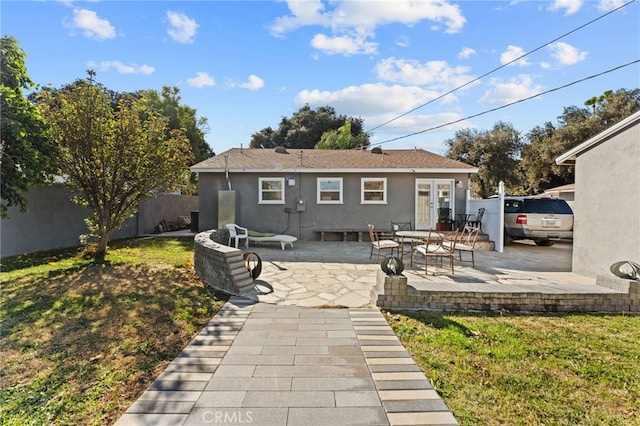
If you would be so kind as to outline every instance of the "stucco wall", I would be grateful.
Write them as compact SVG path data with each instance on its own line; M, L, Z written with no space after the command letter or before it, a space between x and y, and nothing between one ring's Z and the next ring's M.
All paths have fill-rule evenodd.
M416 178L437 179L452 179L463 182L463 188L455 188L456 212L464 211L465 202L465 189L468 185L466 174L385 174L381 173L359 174L346 174L334 173L320 174L250 173L236 174L230 173L231 189L236 190L236 223L250 229L263 232L286 233L305 240L317 240L320 236L313 230L346 228L353 229L366 229L368 223L373 223L380 229L390 228L390 221L410 221L415 224L414 212L415 208L415 182ZM229 186L223 173L201 173L199 177L200 211L199 230L216 228L218 224L217 192L223 190L228 190ZM285 177L286 175L295 180L295 186L285 185L285 203L273 205L258 204L258 178L263 177ZM361 177L387 177L388 204L360 204ZM317 177L343 177L343 196L344 204L317 204ZM296 197L304 197L306 201L306 210L302 212L297 211ZM286 213L285 208L291 209L291 213Z
M640 261L640 126L636 126L605 141L579 156L576 161L576 190L574 214L574 235L573 272L586 276L609 275L609 266L616 261L625 260Z
M27 197L28 213L21 213L18 208L12 207L8 209L10 219L2 219L0 226L0 257L49 249L77 246L79 242L79 236L88 233L84 220L89 214L89 210L72 202L72 192L61 184L31 188ZM112 238L128 238L153 232L155 226L162 219L172 220L179 216L190 215L191 210L198 210L198 198L171 194L163 194L155 198L142 200L139 214L127 221L123 229L115 232Z

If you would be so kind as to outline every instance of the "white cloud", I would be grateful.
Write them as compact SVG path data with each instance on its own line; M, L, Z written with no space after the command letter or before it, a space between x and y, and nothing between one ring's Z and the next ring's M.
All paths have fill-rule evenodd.
M618 8L619 7L620 7L627 2L624 0L600 0L598 4L598 9L603 12L608 12Z
M199 88L206 87L212 87L216 85L215 80L206 72L196 72L196 76L191 78L187 78L187 82L190 86Z
M399 37L395 44L400 47L408 47L410 44L409 38L405 36L400 36L402 37Z
M345 56L349 56L357 54L372 54L377 52L377 43L368 42L362 37L356 38L350 37L346 35L334 37L329 37L323 34L317 34L311 41L311 46L316 49L330 55L336 54L340 54Z
M578 49L566 43L562 42L557 42L547 46L551 51L551 56L561 65L572 65L585 60L588 54L587 52L578 50Z
M308 104L313 107L330 105L340 112L349 116L362 117L365 121L365 128L371 128L395 119L380 130L386 134L392 134L405 135L409 133L420 131L454 121L462 118L459 114L452 111L452 107L447 107L445 112L439 111L436 104L432 104L430 110L435 112L431 114L423 114L413 113L397 119L400 114L420 106L440 96L440 91L428 90L415 86L387 85L383 83L357 85L351 86L335 91L305 90L299 92L295 99L296 105L301 106ZM462 128L462 124L447 125L447 130ZM379 101L384 98L384 102Z
M555 0L551 6L549 6L549 10L556 11L560 10L564 10L566 15L574 14L579 11L583 4L583 0Z
M109 21L98 17L96 12L85 9L73 9L73 15L72 22L70 25L71 27L81 29L86 37L101 40L116 38L116 32L114 26L111 25Z
M170 11L168 11L167 15L169 22L169 27L166 32L171 36L174 41L186 44L193 43L198 25L195 20L191 19L187 15Z
M89 67L96 67L100 70L105 72L111 69L115 69L119 74L136 74L149 75L156 71L154 67L146 65L138 65L134 64L126 65L119 61L102 61L98 63L91 61L87 63Z
M429 85L433 88L445 91L464 85L475 78L473 75L469 74L470 67L459 66L455 67L451 66L444 61L430 61L422 63L415 60L405 59L399 59L391 57L380 61L375 68L379 79L396 83L416 85Z
M228 81L227 84L228 87L238 87L250 90L258 90L265 86L264 80L257 76L252 74L248 78L247 82L242 82Z
M278 37L296 29L307 26L321 26L332 30L332 36L315 36L312 45L318 46L328 52L352 54L357 53L371 53L377 45L365 40L375 36L376 27L389 24L402 24L411 26L425 20L444 24L446 33L455 33L460 31L466 22L459 6L450 4L446 1L433 2L429 1L395 0L391 6L389 2L365 1L323 2L319 0L300 1L290 0L287 3L291 14L276 18L270 28L271 34ZM346 42L350 42L359 48L345 48Z
M497 78L491 79L490 84L491 88L479 99L479 104L497 104L502 105L517 101L537 94L544 90L543 86L534 84L533 79L527 75L518 75L506 81Z
M474 49L466 47L465 46L458 54L458 58L461 59L467 59L473 55L476 55L477 53Z
M510 45L506 48L508 49L500 55L500 61L502 65L509 63L519 57L520 57L526 53L522 48L517 46ZM531 64L526 58L522 58L509 65L526 66Z
M264 80L254 75L250 75L247 82L240 84L239 87L251 90L257 90L263 87L264 87Z

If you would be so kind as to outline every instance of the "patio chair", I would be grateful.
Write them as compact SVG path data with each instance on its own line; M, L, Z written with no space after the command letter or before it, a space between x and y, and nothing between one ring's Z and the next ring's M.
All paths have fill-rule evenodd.
M411 231L413 230L411 222L403 222L391 221L392 239L397 242L402 246L409 244L409 251L404 251L404 247L398 248L404 252L401 254L407 253L411 254L412 250L415 245L423 243L423 240L414 238L402 237L396 235L396 232L401 231Z
M478 228L480 232L482 232L481 227L481 223L483 216L485 212L485 208L480 208L477 214L475 215L471 215L467 220L466 225L470 226L471 227Z
M457 231L455 231L450 240L446 245L444 241L437 239L433 239L433 240L429 237L426 244L422 244L415 247L416 252L420 253L424 256L425 262L425 274L428 274L428 262L429 258L440 259L440 266L442 267L444 258L448 258L452 274L454 274L454 266L455 250L457 239Z
M229 240L228 245L231 246L232 239L234 242L234 247L238 249L239 240L244 239L245 241L245 248L249 248L248 229L239 226L235 224L228 224L224 226L229 232Z
M462 256L462 252L467 252L471 253L472 267L475 267L475 261L474 256L475 246L478 236L479 232L479 228L476 228L465 225L461 234L458 240L455 244L455 251L457 251L461 262L463 261ZM451 243L450 241L446 241L442 244L449 246Z
M391 255L393 255L393 250L396 249L399 256L400 244L396 241L386 239L382 240L379 239L378 234L375 229L375 226L371 224L368 224L368 230L371 242L371 246L370 259L371 259L374 247L377 251L377 255L376 262L379 262L380 250L391 249Z

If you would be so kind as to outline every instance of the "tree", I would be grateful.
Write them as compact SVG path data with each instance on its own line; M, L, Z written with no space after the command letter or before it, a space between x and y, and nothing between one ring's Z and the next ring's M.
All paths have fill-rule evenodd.
M135 98L126 95L120 97L116 109L112 108L109 91L94 81L94 73L89 70L89 78L77 81L61 90L43 91L40 106L43 114L51 128L51 137L60 147L60 168L68 185L77 191L76 202L89 208L92 213L86 221L91 235L97 239L94 255L98 258L104 258L112 233L123 226L124 222L134 214L142 197L151 196L157 191L171 190L188 176L188 166L193 157L188 139L181 130L169 130L168 119L153 111L145 111L144 120L138 112L142 109Z
M606 91L600 96L591 98L583 103L590 108L582 108L575 106L565 107L561 116L559 116L557 125L548 122L531 130L526 137L529 143L524 147L522 154L521 169L523 174L522 181L522 189L524 193L530 195L537 194L546 189L567 184L574 182L574 167L559 166L555 162L555 158L603 131L640 109L640 89L629 90L621 89L615 92L610 90Z
M476 194L483 199L495 193L500 181L504 182L508 191L519 185L519 176L518 163L523 144L519 133L509 123L497 122L491 131L480 131L473 129L464 129L456 132L454 138L444 141L448 148L447 157L478 167L479 172L470 178L476 187Z
M185 105L180 105L179 88L164 86L161 93L154 90L146 90L137 92L133 95L139 99L137 103L139 109L143 116L151 111L162 115L168 118L168 128L171 130L182 130L190 142L194 160L193 163L202 161L215 155L213 151L206 141L205 136L209 130L207 117L197 117L197 110ZM193 194L197 194L198 186L198 173L191 173L189 179L189 184L181 188L184 193Z
M0 133L1 195L3 201L0 205L0 217L7 217L7 207L18 206L24 213L27 209L27 196L29 187L46 182L56 171L56 145L48 138L48 129L36 107L23 96L23 91L36 87L28 76L25 65L26 54L20 48L17 40L8 35L1 38L1 77L0 92L1 126Z
M321 140L322 136L326 131L339 129L348 120L351 124L351 133L354 137L362 138L366 147L369 143L368 136L363 130L363 119L336 115L335 109L329 106L319 107L314 110L308 105L304 105L290 118L283 117L279 126L275 131L269 127L253 134L250 143L250 148L273 148L277 146L282 146L286 148L305 149L313 149Z
M347 120L342 127L335 130L326 130L321 137L320 142L316 144L315 149L352 149L369 145L368 139L364 133L361 133L357 135L353 135L351 131L351 121Z
M135 94L141 101L137 103L141 111L153 111L162 115L169 119L168 128L172 130L182 129L189 140L194 157L194 162L199 162L207 159L215 155L211 148L206 142L205 137L209 130L207 117L197 117L197 110L185 105L180 105L180 93L179 88L164 86L160 94L155 90L148 90L140 91Z

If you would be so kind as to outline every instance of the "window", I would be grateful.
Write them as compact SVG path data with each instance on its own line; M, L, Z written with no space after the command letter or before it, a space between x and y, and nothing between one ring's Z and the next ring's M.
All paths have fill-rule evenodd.
M284 178L259 178L259 204L285 204L284 183Z
M317 204L343 204L343 178L317 178Z
M387 200L386 192L387 188L387 182L386 178L362 178L361 183L362 190L361 193L361 203L366 204L386 204Z

